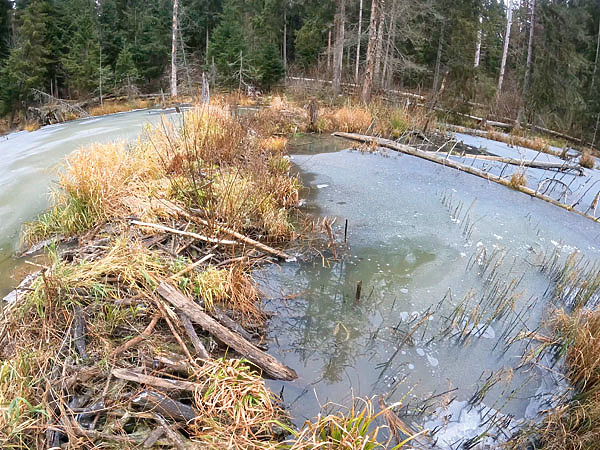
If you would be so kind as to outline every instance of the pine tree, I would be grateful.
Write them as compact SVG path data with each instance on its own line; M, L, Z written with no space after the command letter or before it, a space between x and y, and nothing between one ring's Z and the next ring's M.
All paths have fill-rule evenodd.
M44 0L32 0L19 17L20 25L16 45L11 51L0 73L0 95L1 109L4 114L8 113L12 114L17 110L22 110L33 98L35 94L34 89L43 90L47 84L48 67L51 62L47 21L48 21L50 5Z
M238 0L225 0L223 8L223 14L220 22L215 29L209 47L209 56L213 58L219 75L223 82L233 84L238 81L236 73L239 75L239 67L241 62L243 72L244 68L243 61L245 57L247 66L250 63L248 51L241 21L242 17L242 8ZM242 61L239 60L241 55Z

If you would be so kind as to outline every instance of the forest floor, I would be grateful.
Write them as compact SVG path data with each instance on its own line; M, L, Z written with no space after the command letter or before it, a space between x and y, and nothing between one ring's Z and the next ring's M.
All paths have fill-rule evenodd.
M3 448L113 447L226 448L384 448L405 445L418 430L410 430L389 406L377 411L370 399L358 400L349 410L318 417L297 430L291 424L277 396L266 388L263 377L293 379L297 374L266 353L263 339L268 320L250 272L254 266L294 258L309 239L329 258L327 226L303 215L298 208L301 186L286 155L287 137L304 132L369 133L432 146L438 145L435 132L423 133L436 127L436 118L421 109L398 108L376 100L368 109L348 99L339 104L320 104L317 116L308 113L312 99L275 97L262 99L255 114L233 114L229 105L256 105L258 101L230 94L213 97L213 104L184 111L182 128L166 122L136 144L95 144L69 155L50 209L24 228L23 244L44 253L33 265L36 270L9 296L0 321L0 442ZM600 369L600 314L581 310L556 316L555 335L545 343L564 347L570 369L569 376L580 394L575 401L551 412L543 425L522 436L533 436L550 448L575 448L596 438L600 425ZM356 145L367 152L377 147Z

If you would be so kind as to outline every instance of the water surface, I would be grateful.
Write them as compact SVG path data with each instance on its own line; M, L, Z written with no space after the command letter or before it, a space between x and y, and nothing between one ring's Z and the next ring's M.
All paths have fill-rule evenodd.
M79 147L95 142L104 142L135 139L142 132L144 124L158 124L163 116L175 112L169 110L141 110L73 121L43 127L33 132L22 131L13 133L0 137L0 298L17 284L21 274L13 271L23 262L13 257L19 246L19 234L23 223L31 220L48 207L49 191L56 176L58 165L66 156Z
M314 416L327 401L347 405L351 397L384 394L389 402L403 401L405 414L414 415L415 425L431 423L435 400L428 412L416 411L429 397L450 391L445 397L453 398L454 422L466 439L483 432L481 423L496 413L498 420L506 415L533 419L558 383L550 372L530 365L519 367L520 357L532 344L526 340L507 345L519 332L537 329L548 302L549 279L536 267L545 255L578 251L592 259L599 259L599 224L486 180L417 158L393 152L372 154L349 150L324 153L314 146L315 153L303 151L292 156L307 189L307 210L338 219L334 228L339 240L343 240L345 219L349 225L347 252L340 262L318 258L267 268L256 275L269 299L265 306L275 313L270 329L271 351L299 373L299 380L289 383L271 382L274 392L280 392L297 423ZM490 376L503 378L474 407L465 407ZM445 434L440 432L440 448L453 448L448 442L456 438L456 427L448 426ZM501 317L494 317L495 304L510 300L512 307ZM456 318L466 317L481 308L476 325ZM474 327L467 340L457 339L462 327ZM356 302L356 284L362 282L362 297ZM461 317L455 312L462 307L467 312Z

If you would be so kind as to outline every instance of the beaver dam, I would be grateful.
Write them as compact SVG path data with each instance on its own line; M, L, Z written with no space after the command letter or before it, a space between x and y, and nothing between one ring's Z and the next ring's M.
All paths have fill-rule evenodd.
M17 289L7 294L1 324L0 439L6 448L345 448L495 448L505 444L517 448L593 448L598 437L600 319L596 311L600 290L600 225L595 221L600 172L580 166L577 152L540 152L465 134L450 134L441 123L435 132L423 132L424 115L388 106L323 108L318 118L279 98L250 114L232 114L227 106L205 106L155 122L137 141L88 145L70 155L61 167L49 209L22 229L22 247L31 250L3 267L20 266L16 274L30 273ZM340 137L301 133L341 131Z

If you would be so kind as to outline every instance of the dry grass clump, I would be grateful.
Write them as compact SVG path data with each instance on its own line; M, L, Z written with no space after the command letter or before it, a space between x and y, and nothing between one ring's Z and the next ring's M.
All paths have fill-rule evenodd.
M527 179L524 171L518 170L512 176L509 183L509 186L514 189L518 189L523 186L527 186Z
M584 151L581 155L579 159L579 165L585 168L592 169L595 167L595 158L590 154L592 153L588 151Z
M158 158L139 144L127 149L125 143L93 144L77 151L67 158L65 163L59 174L59 188L52 193L52 207L35 221L25 226L23 241L29 244L55 234L71 235L80 233L101 222L125 216L132 212L142 212L146 216L152 212L147 207L148 199L160 188L160 180L164 172Z
M128 147L121 143L97 144L77 152L68 158L59 180L59 189L54 193L51 209L25 228L24 243L33 243L55 234L70 235L81 233L99 223L125 218L133 214L145 220L155 219L162 216L160 200L166 198L182 202L191 207L205 209L210 218L216 218L241 231L266 234L278 239L288 236L291 230L287 209L297 204L299 185L297 178L289 176L290 164L282 155L286 142L284 138L253 134L226 109L211 106L188 111L182 115L183 127L177 127L172 122L164 121L161 126L148 130L148 137Z
M306 131L308 124L308 116L305 110L289 102L283 97L276 96L271 99L270 104L266 107L261 107L256 114L248 115L244 118L246 125L254 130L261 136L288 135Z
M289 170L289 162L284 159L271 160L270 166L274 169L269 173L265 173L265 177L261 177L254 173L243 173L239 171L231 171L222 173L216 177L210 187L211 200L207 202L206 209L212 211L219 217L224 217L229 225L239 229L248 229L254 226L265 232L273 239L284 238L289 235L292 230L287 208L296 205L299 199L299 189L300 185L297 179L281 172L281 170Z
M285 150L288 142L287 138L280 136L271 136L273 137L268 137L260 141L259 146L269 152L274 153L283 153Z
M138 100L124 101L104 101L102 105L98 105L90 108L88 112L92 116L99 116L118 113L132 110L137 109L142 109L147 108L152 104L146 100Z
M557 337L557 344L566 358L567 376L576 393L571 400L552 409L542 424L534 430L543 448L550 450L565 450L596 449L600 438L600 312L581 309L571 314L567 314L562 311L558 312L553 323Z
M332 113L330 117L332 123L336 130L336 131L362 133L366 132L373 123L373 116L367 108L360 106L343 106Z
M41 128L41 125L37 122L29 122L25 124L23 128L27 131L30 132L35 131Z
M331 414L324 416L319 415L314 422L307 421L298 432L289 430L294 436L294 440L290 442L289 448L293 450L304 450L321 448L334 450L375 449L384 449L389 448L389 442L379 440L379 436L383 428L389 428L384 425L376 425L379 417L388 412L389 408L383 409L376 414L371 399L356 398L353 402L352 407L346 412L341 411L336 414ZM397 443L392 449L402 448L412 440L414 436Z
M194 374L200 381L200 388L195 394L195 405L199 414L192 426L191 438L205 443L213 448L229 448L242 449L275 447L273 440L278 423L284 419L283 412L276 402L275 397L266 387L264 381L256 372L252 371L244 360L234 360L217 359L208 361L196 370Z
M506 143L512 146L517 146L539 151L545 153L556 154L551 150L547 140L541 137L530 138L519 134L516 131L509 134L498 132L493 129L488 129L487 132L486 137L493 140Z

